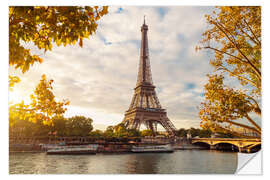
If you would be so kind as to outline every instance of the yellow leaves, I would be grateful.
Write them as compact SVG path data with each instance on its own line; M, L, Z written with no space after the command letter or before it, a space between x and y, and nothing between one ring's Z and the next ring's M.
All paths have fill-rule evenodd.
M101 17L102 16L108 13L108 6L103 6L103 8L101 12L100 13Z
M52 118L55 116L61 116L67 109L63 106L69 105L69 101L67 100L62 101L64 102L58 102L56 101L52 91L52 86L53 80L47 80L46 76L44 73L41 78L40 82L37 86L33 94L30 95L31 103L28 105L26 105L23 100L20 104L11 105L9 109L10 113L10 117L17 117L22 120L27 120L35 123L38 120L43 120L44 124L49 125L51 125Z
M15 84L20 82L20 78L16 76L10 76L9 74L9 90L12 91L14 86L15 86Z
M98 13L95 17L95 21L97 21L101 18L100 17Z
M205 126L209 123L213 123L217 128L220 124L231 122L235 120L243 118L247 118L247 114L255 110L253 105L250 105L255 102L250 101L249 96L245 94L245 91L237 90L228 87L223 84L223 75L209 75L209 80L205 87L206 92L205 93L205 101L201 105L199 113L199 116L202 121L201 122L202 125ZM229 123L228 128L232 125Z
M60 46L62 42L61 39L56 39L56 41L55 41L57 46Z
M36 55L33 55L34 62L35 61L36 61L40 63L44 62L43 61L43 59Z
M27 42L33 41L36 47L45 51L50 51L54 48L52 42L55 42L57 46L70 44L75 45L78 40L79 42L79 46L83 47L83 38L87 38L96 31L97 27L96 21L109 12L107 6L101 7L97 6L93 7L83 7L79 6L67 7L60 7L48 6L50 7L40 6L30 7L24 6L26 7L9 7L9 55L9 65L21 69L23 73L29 70L30 66L37 62L41 63L43 60L36 55L32 55L29 50L20 45L22 41Z
M14 11L14 7L10 6L9 9L9 16L11 16L12 15Z
M259 14L259 16L255 15L253 11L260 12L260 7L241 7L236 6L232 7L218 7L219 12L213 12L213 14L206 16L208 24L212 26L202 34L204 39L201 42L205 48L214 51L215 55L215 59L211 63L216 69L218 71L225 73L229 73L230 75L239 79L240 83L244 85L249 84L256 87L260 90L261 89L260 85L256 86L254 82L254 76L257 77L256 81L260 81L260 71L261 57L257 55L254 50L259 49L259 53L260 55L261 33L261 18ZM214 42L215 46L209 46L210 42ZM257 69L253 67L256 66L259 65ZM251 20L255 17L256 21ZM253 82L249 81L252 80Z
M37 118L33 117L31 117L30 116L29 121L35 123L37 122Z
M46 75L44 74L41 76L42 80L46 80Z

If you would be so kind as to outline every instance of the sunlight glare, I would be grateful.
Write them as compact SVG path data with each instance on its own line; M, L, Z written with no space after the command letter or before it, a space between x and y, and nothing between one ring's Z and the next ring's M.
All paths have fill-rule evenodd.
M30 97L26 96L23 96L19 93L15 91L10 91L8 97L8 102L12 104L17 103L19 103L23 100L25 104L29 104L31 101L30 102Z

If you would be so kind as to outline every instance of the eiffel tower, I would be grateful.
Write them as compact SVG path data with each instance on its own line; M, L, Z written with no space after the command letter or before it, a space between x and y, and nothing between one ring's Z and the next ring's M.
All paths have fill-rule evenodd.
M145 23L145 18L144 22L141 28L141 37L142 35L140 54L139 69L136 86L134 90L134 94L130 105L128 110L125 112L125 116L122 122L127 128L139 130L142 123L146 126L146 127L154 132L154 136L157 132L157 125L159 124L163 126L170 136L174 136L176 131L175 127L172 123L167 116L166 110L162 108L158 99L157 95L155 91L155 87L153 84L151 73L148 45L148 40L147 35L148 27Z

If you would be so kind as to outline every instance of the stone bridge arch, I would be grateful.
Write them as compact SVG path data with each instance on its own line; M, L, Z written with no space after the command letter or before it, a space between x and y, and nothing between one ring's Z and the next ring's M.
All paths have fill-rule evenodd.
M230 144L235 146L239 149L239 153L240 152L244 150L250 152L254 146L255 147L260 146L261 142L260 139L236 139L232 138L228 139L222 138L194 138L196 139L192 139L192 144L205 143L209 145L210 145L210 149L216 149L216 145L221 144Z

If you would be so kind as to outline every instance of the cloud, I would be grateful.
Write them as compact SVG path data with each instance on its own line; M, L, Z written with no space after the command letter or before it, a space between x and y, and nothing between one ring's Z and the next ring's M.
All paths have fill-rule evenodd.
M146 22L149 27L148 37L153 80L162 106L167 109L168 116L177 128L197 127L200 121L198 117L198 111L197 107L200 103L202 99L201 94L203 90L203 86L207 79L205 75L211 71L208 61L210 56L203 52L196 53L194 50L195 46L199 41L206 26L203 15L211 11L212 7L118 7L114 6L109 9L109 14L105 16L100 20L98 29L95 35L84 41L84 48L78 46L54 47L52 51L42 55L44 62L35 66L28 72L21 76L22 81L17 90L22 96L28 95L32 92L39 81L42 74L46 74L50 78L54 79L54 90L55 94L58 99L69 99L71 103L67 116L83 113L93 117L95 124L103 124L108 125L115 124L120 122L131 101L137 78L139 58L139 52L141 35L140 28L143 22L143 16L146 15ZM13 68L10 72L19 74Z

